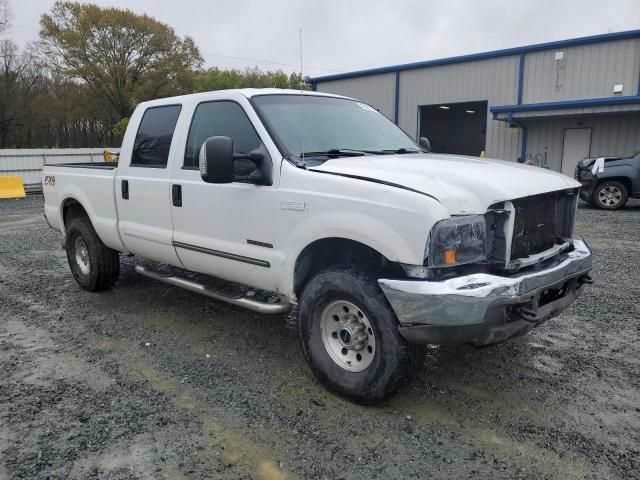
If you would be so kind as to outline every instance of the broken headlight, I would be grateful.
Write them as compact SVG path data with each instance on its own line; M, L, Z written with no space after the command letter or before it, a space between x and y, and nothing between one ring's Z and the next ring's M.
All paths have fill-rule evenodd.
M431 231L427 254L429 267L447 267L480 261L487 259L486 224L484 215L467 216L455 217L438 222Z

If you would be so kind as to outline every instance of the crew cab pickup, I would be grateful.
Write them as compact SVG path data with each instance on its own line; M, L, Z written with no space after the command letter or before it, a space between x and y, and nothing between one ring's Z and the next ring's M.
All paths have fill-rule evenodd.
M421 344L460 344L487 345L521 335L562 312L591 281L591 249L573 230L580 184L570 177L531 166L504 161L429 153L426 138L417 143L371 106L353 99L312 92L244 89L196 94L141 103L135 110L124 137L117 167L110 164L76 164L45 166L43 176L46 218L52 228L61 232L71 271L81 288L92 291L110 288L118 281L120 253L141 257L135 269L141 275L259 312L276 314L297 305L301 348L315 376L331 390L362 404L378 403L393 394L423 360ZM272 293L268 296L231 294L213 286L211 276Z

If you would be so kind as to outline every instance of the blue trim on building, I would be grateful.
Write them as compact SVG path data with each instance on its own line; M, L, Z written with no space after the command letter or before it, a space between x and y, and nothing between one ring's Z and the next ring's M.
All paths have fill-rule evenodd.
M610 97L573 100L530 104L508 105L490 107L490 111L493 115L495 120L498 113L506 113L510 115L517 112L552 110L568 108L576 108L598 106L633 104L640 104L640 95L634 96Z
M517 95L517 102L519 105L522 104L523 94L523 87L525 68L525 53L524 51L520 53L519 63L519 67Z
M395 93L394 116L394 122L397 126L398 125L399 119L399 102L400 80L400 71L396 71L395 76Z
M514 55L519 55L524 53L589 44L640 37L640 30L631 30L629 31L617 32L536 44L493 51L475 54L471 54L428 61L409 63L363 70L312 78L310 80L312 84L325 81L353 78L388 73L393 73L397 71L409 70L481 60Z

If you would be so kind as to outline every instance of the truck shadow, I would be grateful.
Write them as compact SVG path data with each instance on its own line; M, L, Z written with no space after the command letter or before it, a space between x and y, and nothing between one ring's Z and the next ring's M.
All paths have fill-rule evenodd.
M262 374L272 379L294 375L297 379L296 392L288 393L302 399L310 396L332 404L338 408L348 402L327 392L314 378L303 357L298 342L296 312L277 315L262 315L141 277L133 271L134 259L127 259L123 264L120 280L116 289L119 305L127 305L142 327L160 333L161 339L170 336L175 348L198 355L210 350L215 350L224 356L224 362L247 373L256 382ZM426 349L423 364L415 376L395 397L406 399L399 404L408 406L407 402L417 404L429 398L452 394L469 402L496 401L504 396L513 379L536 375L530 348L526 337L497 345L480 349L469 346L431 346ZM153 304L153 315L148 315L147 308L140 299ZM252 358L242 359L242 353L248 349L254 351ZM532 397L524 391L521 400ZM388 405L394 407L395 398ZM456 407L454 402L449 404L450 408Z
M221 416L232 418L251 418L259 424L275 412L302 430L321 431L330 437L371 422L402 429L402 435L450 436L460 438L479 449L518 463L532 465L551 476L569 477L576 465L537 445L533 435L545 435L565 422L569 400L562 384L571 384L570 372L563 372L561 352L573 343L565 328L548 324L524 337L481 349L468 346L428 346L423 364L412 380L394 397L381 405L370 407L356 405L327 391L313 376L306 364L299 347L295 319L290 315L260 315L138 276L133 270L134 258L123 263L121 278L114 291L96 297L102 308L118 310L120 330L111 332L110 341L105 346L126 370L143 373L154 389L159 385L175 400L176 408L198 413L206 422ZM377 442L384 443L384 434L378 432L374 436Z

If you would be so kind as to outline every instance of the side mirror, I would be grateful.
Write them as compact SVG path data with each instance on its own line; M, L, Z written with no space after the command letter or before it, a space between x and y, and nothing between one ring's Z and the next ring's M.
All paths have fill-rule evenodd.
M221 184L233 182L235 177L234 160L248 160L254 163L257 169L255 183L263 185L272 185L272 165L270 161L265 161L265 156L259 152L254 152L243 154L235 154L233 141L230 137L222 136L215 136L207 139L201 148L199 156L199 166L201 177L205 182Z
M427 152L431 152L431 147L429 139L426 137L420 137L419 141L419 145L423 148L423 150Z
M221 184L228 183L232 183L234 178L234 153L233 141L231 138L223 136L215 136L207 139L201 147L199 155L199 168L202 179L208 183L216 183Z

